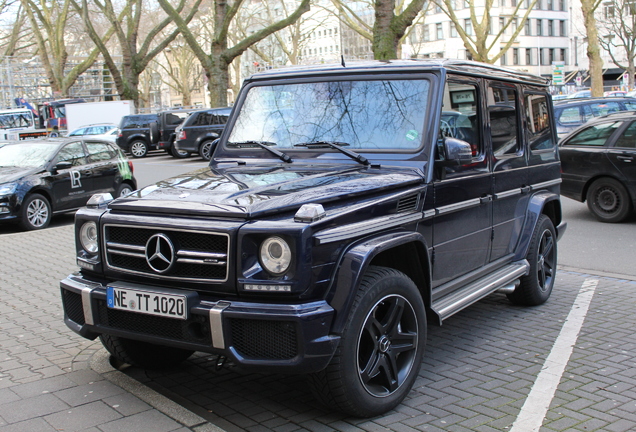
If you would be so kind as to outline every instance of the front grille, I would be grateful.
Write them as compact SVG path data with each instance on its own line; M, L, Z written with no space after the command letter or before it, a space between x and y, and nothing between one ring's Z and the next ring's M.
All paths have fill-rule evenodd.
M204 316L194 315L187 320L174 319L117 310L108 308L104 300L97 300L98 306L100 324L107 327L119 330L132 332L138 334L148 335L186 342L209 345L211 344L211 339L209 326Z
M248 359L287 360L294 358L298 353L297 328L295 323L287 321L255 320L232 318L227 321L229 321L232 340L232 344L241 356Z
M62 289L62 298L64 310L69 319L74 322L80 325L85 325L85 320L82 303L82 299L80 294L64 289Z
M129 273L147 275L168 279L213 282L223 282L227 280L228 274L229 239L228 234L152 228L109 225L104 226L104 238L107 264L109 268ZM163 257L154 261L149 259L157 250L156 242L150 241L153 237L156 241L157 235L161 237ZM167 246L166 242L170 242L172 247ZM153 263L154 268L149 264Z

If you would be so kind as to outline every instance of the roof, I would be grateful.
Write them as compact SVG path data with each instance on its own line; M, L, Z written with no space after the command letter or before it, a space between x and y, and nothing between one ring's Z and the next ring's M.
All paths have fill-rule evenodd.
M578 98L564 99L560 99L553 101L555 106L568 105L581 103L598 101L600 102L627 101L636 102L636 98L632 97L613 97L590 97Z
M548 86L548 79L524 72L478 62L452 59L432 59L428 60L414 59L380 61L380 60L347 62L335 64L325 64L306 66L293 66L277 69L267 70L255 74L247 80L253 81L282 78L287 78L293 75L298 76L317 76L351 74L359 74L379 72L385 73L390 72L419 72L441 70L476 76L495 76L499 79L518 82L524 82L542 86Z

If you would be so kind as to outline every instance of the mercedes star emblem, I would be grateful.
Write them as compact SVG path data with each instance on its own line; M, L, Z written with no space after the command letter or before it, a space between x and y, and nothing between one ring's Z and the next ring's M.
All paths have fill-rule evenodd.
M164 234L154 234L146 243L145 253L146 261L151 268L158 273L166 273L171 269L175 261L175 252L174 247L169 237Z

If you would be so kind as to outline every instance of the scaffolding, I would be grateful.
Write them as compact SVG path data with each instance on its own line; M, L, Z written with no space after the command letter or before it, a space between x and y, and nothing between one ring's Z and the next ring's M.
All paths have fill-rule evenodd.
M15 98L24 98L34 106L44 102L62 98L80 98L93 102L117 99L117 90L113 79L108 69L103 62L96 62L86 71L80 75L74 84L69 90L67 95L54 94L48 81L45 70L37 58L28 59L15 57L2 57L0 61L0 109L16 107ZM69 62L65 69L70 71L77 63Z

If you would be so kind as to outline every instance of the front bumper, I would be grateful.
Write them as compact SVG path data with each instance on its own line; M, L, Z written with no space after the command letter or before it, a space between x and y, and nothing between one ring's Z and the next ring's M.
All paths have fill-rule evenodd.
M79 274L73 274L60 282L66 326L80 335L89 339L94 339L101 334L106 334L168 346L223 355L229 358L238 366L273 372L306 373L322 370L327 366L339 342L339 336L329 334L335 311L324 301L298 304L276 304L221 300L217 301L200 300L197 294L189 309L189 319L182 320L111 309L106 306L106 292L107 286L87 280ZM138 285L140 289L161 290L156 287Z

